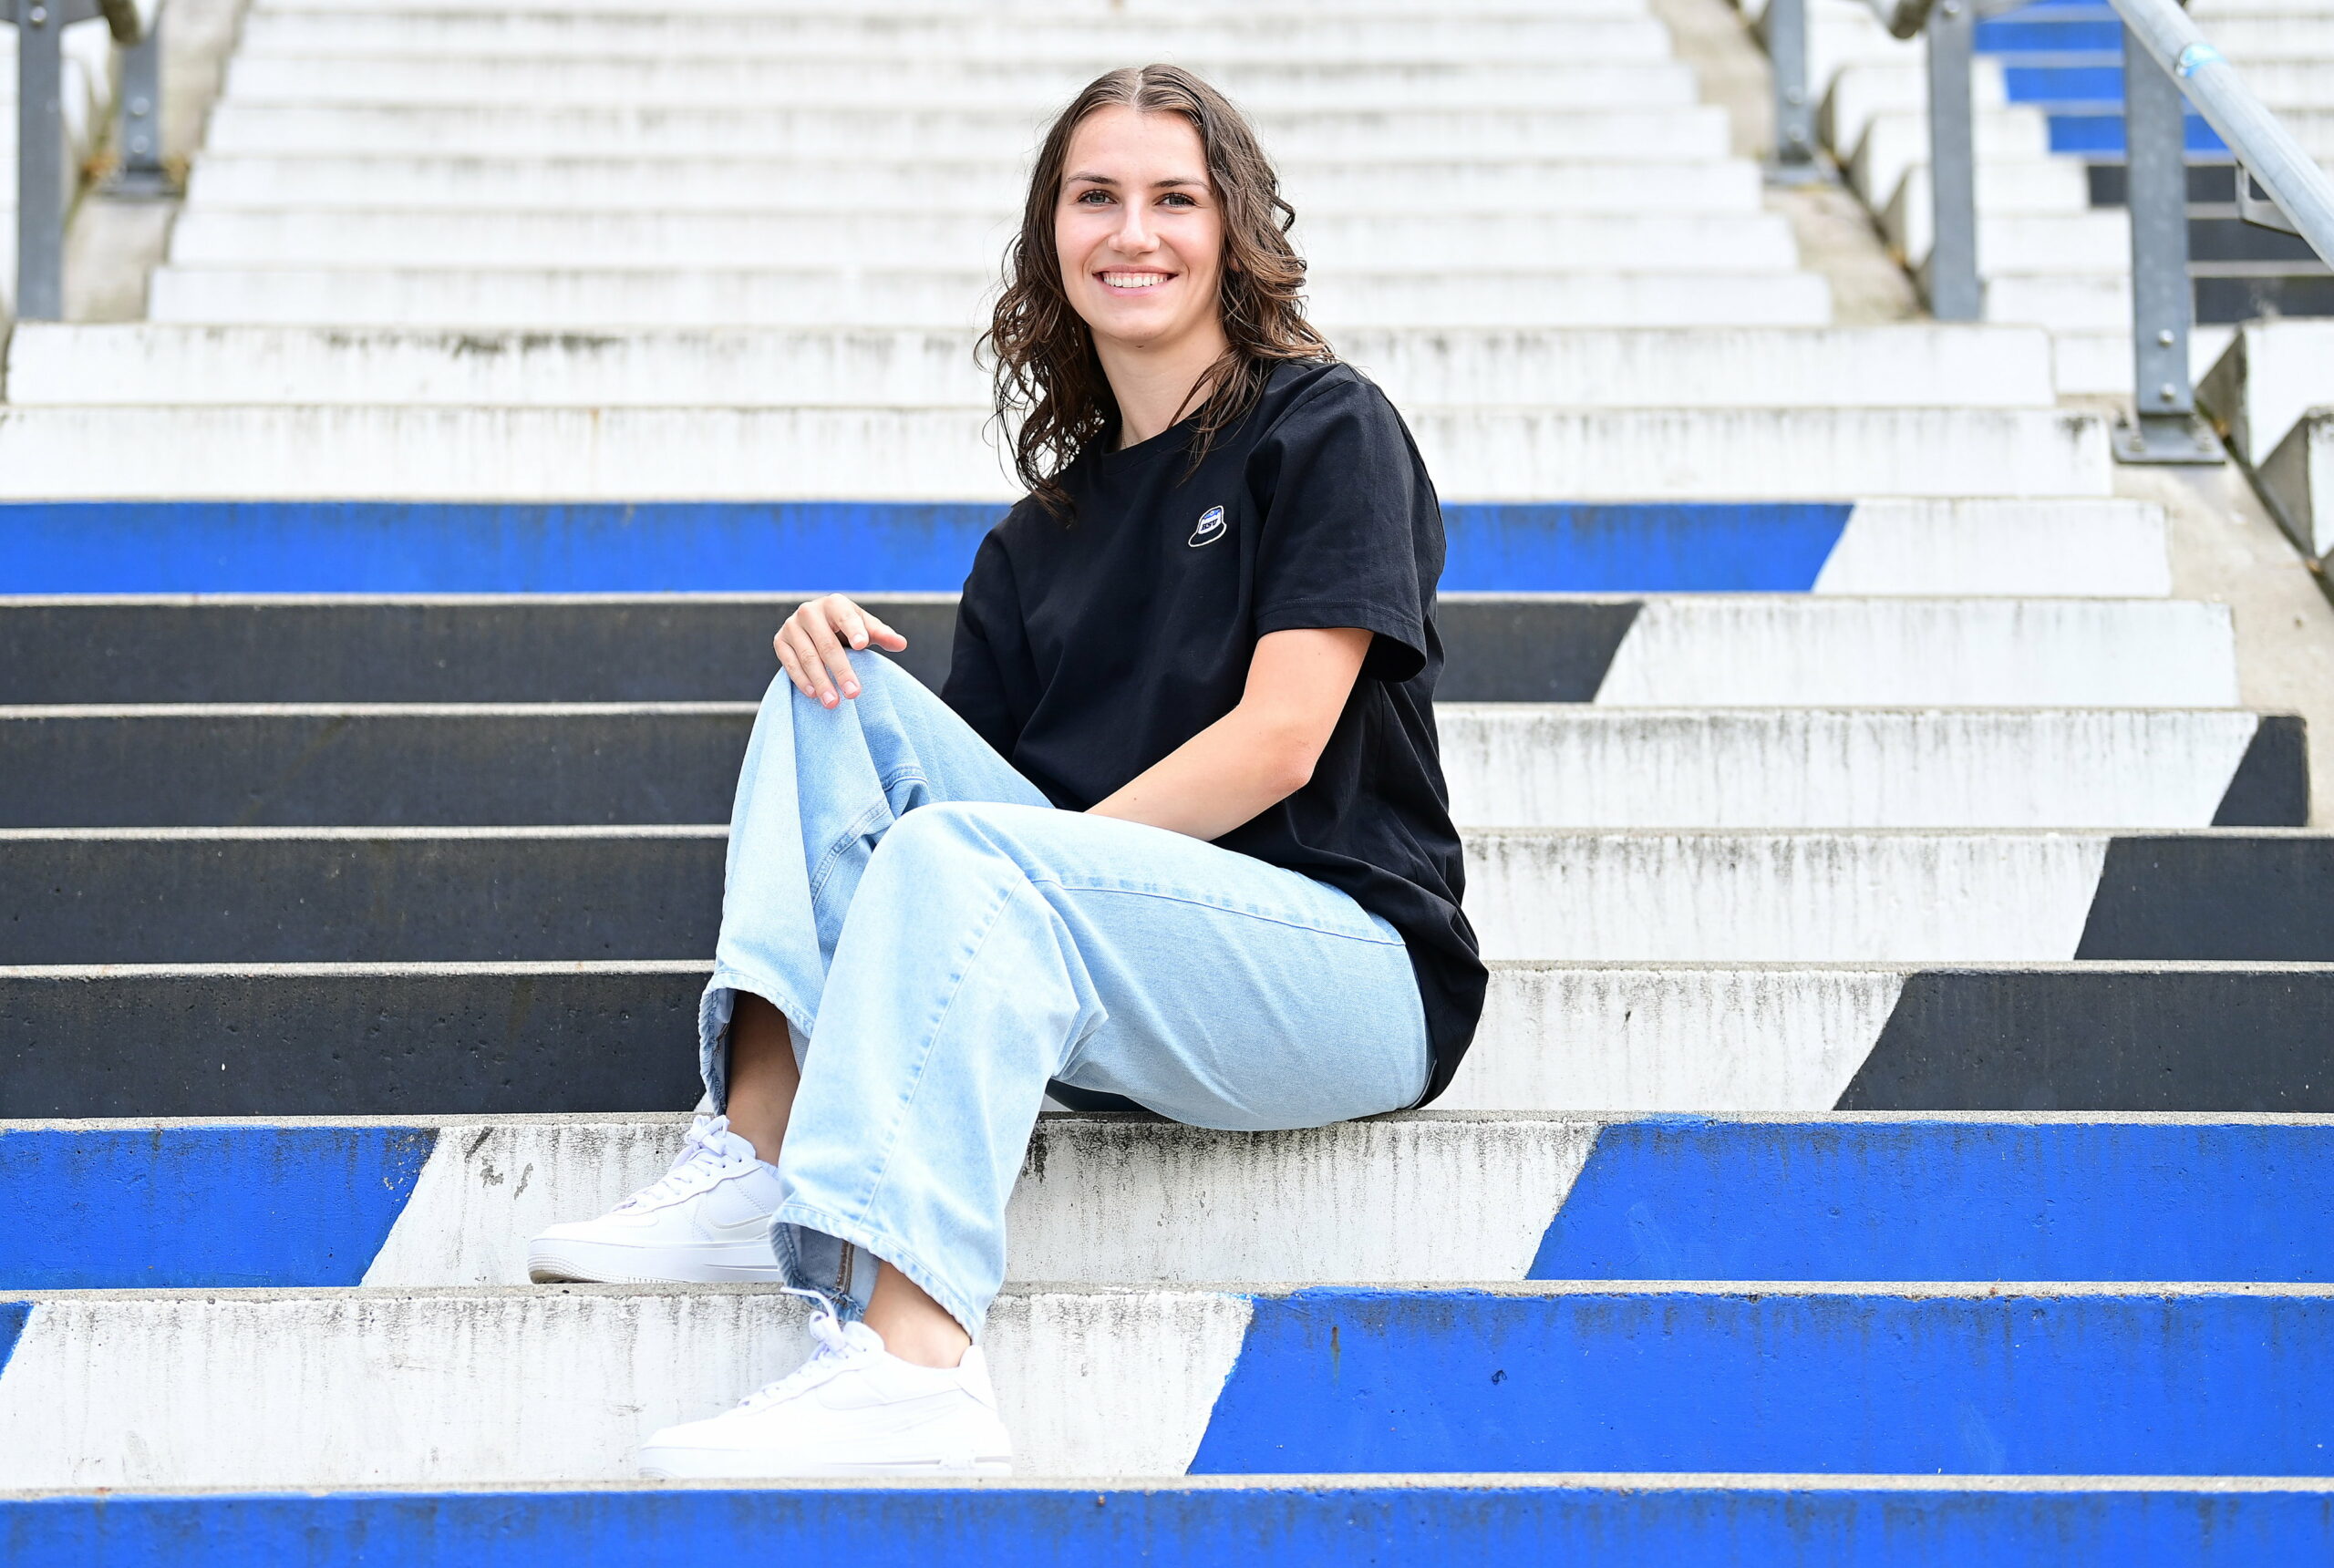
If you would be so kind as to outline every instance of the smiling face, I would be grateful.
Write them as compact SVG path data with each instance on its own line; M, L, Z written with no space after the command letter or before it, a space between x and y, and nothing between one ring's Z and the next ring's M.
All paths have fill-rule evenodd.
M1206 157L1198 132L1185 117L1112 105L1088 117L1070 138L1055 217L1055 243L1069 301L1092 332L1107 361L1113 351L1150 354L1201 353L1211 360L1224 344L1217 294L1224 247L1223 213L1208 180Z

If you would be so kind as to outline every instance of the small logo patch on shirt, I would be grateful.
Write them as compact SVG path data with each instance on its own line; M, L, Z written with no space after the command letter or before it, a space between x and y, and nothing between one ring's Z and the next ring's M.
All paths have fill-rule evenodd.
M1190 547L1195 548L1213 542L1226 532L1224 507L1218 505L1210 508L1200 516L1194 531L1187 542Z

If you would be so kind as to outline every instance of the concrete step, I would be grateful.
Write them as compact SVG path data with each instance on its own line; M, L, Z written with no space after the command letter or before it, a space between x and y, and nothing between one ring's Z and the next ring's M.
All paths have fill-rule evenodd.
M2248 467L2259 468L2311 408L2334 407L2334 321L2295 319L2248 322L2238 327L2227 347L2197 387L2198 397Z
M2321 562L2334 552L2334 409L2319 407L2304 416L2258 469L2257 488L2286 531L2313 562Z
M1042 118L896 113L847 117L769 107L532 106L503 100L462 105L398 104L293 105L229 99L214 107L205 145L215 153L295 155L453 155L665 157L696 154L822 160L847 154L862 160L899 159L953 147L948 138L991 127L953 157L955 160L1014 165L1026 185L1026 159L1044 132ZM1569 131L1595 132L1610 109L1577 111L1402 111L1382 115L1320 113L1280 123L1268 146L1294 159L1286 185L1299 202L1318 187L1302 178L1304 161L1390 160L1396 167L1378 170L1377 184L1428 185L1403 165L1585 156L1568 145ZM1678 107L1690 127L1707 121L1698 108ZM1720 149L1692 154L1716 164ZM873 142L863 148L852 139L856 130ZM1690 133L1697 150L1707 133Z
M1848 163L1849 182L1873 211L1884 211L1911 169L1928 161L1928 129L1925 112L1886 111L1873 115ZM1975 117L1975 145L1979 160L2041 159L2051 154L2047 117L2031 108L2011 107L1980 112Z
M1031 1291L999 1297L986 1338L1023 1475L1444 1471L2009 1472L2086 1476L2159 1473L2324 1475L2323 1431L2334 1414L2334 1288L2323 1285L1763 1284L1577 1282L1432 1291L1307 1288ZM623 1479L635 1443L662 1425L714 1412L805 1358L804 1303L766 1288L577 1288L553 1289L101 1293L18 1295L6 1304L22 1326L0 1395L0 1429L22 1485L297 1487Z
M1982 218L1989 221L2040 215L2077 217L2091 215L2085 169L2073 159L1999 160L1978 170L1978 207ZM1918 164L1909 170L1879 215L1884 234L1899 257L1926 258L1933 242L1933 194L1927 165ZM1982 245L1979 255L1990 266L1998 253Z
M1487 957L1663 962L2059 962L2075 957L2334 961L2334 842L2297 830L2212 830L2123 840L2104 832L1477 829L1467 830L1467 911ZM0 829L0 965L446 962L678 959L710 954L718 929L726 827ZM2102 889L2122 878L2139 891L2102 903ZM2146 861L2126 880L2122 858ZM2225 926L2195 929L2207 911Z
M1554 1279L2334 1281L2334 1245L2317 1201L2334 1179L2334 1118L1974 1116L1658 1119L1427 1111L1296 1132L1225 1133L1131 1117L1041 1116L1008 1212L1008 1279L1070 1284L1311 1283L1364 1279L1400 1285ZM501 1285L527 1283L527 1240L552 1223L604 1212L666 1172L689 1119L669 1114L389 1120L0 1124L0 1190L26 1222L0 1259L0 1290ZM1290 1212L1339 1215L1339 1223L1291 1227Z
M818 108L975 111L1028 119L1059 110L1096 74L1079 66L879 52L863 57L569 56L561 57L283 55L243 50L229 65L222 96L240 104L460 104L753 106ZM1600 72L1593 81L1552 62L1487 60L1343 64L1258 59L1207 71L1209 79L1250 112L1265 117L1305 111L1401 111L1441 107L1545 110L1668 105L1684 123L1723 114L1714 106L1697 109L1692 74L1680 64L1654 60L1617 67L1618 83ZM1611 15L1630 15L1636 7L1616 5ZM1634 85L1644 97L1617 90Z
M239 119L217 110L190 180L190 208L298 206L322 211L422 205L521 211L831 211L862 201L872 188L916 211L1009 215L1027 196L1027 160L786 159L743 156L738 139L762 123L732 111L671 110L614 126L604 117L506 116L481 128L488 142L470 151L408 135L403 119L374 127L390 144L364 140L337 152L313 148L298 135L315 126L277 124L258 108ZM1383 211L1389 189L1399 190L1405 211L1759 212L1760 172L1748 160L1654 160L1564 157L1493 157L1454 160L1279 160L1284 189L1305 214ZM232 146L242 127L258 139L251 146Z
M1902 58L1856 62L1839 68L1822 91L1816 128L1824 144L1843 161L1854 151L1872 119L1879 113L1926 113L1927 102L1926 67L1917 49L1906 49ZM1971 65L1972 108L1986 111L2009 106L2001 61L1979 55Z
M1447 1553L1492 1565L1584 1559L1603 1552L1643 1561L1692 1562L1727 1552L1748 1563L1852 1551L1872 1568L1917 1568L1927 1562L2064 1563L2068 1541L2143 1542L2164 1561L2271 1568L2334 1553L2323 1480L2153 1478L2082 1484L2054 1477L1746 1477L1701 1474L1618 1478L1352 1476L1159 1480L1063 1489L1028 1481L958 1488L780 1484L743 1491L591 1485L321 1494L63 1492L0 1497L0 1525L32 1555L108 1568L170 1558L186 1568L293 1561L303 1552L345 1561L370 1549L416 1563L434 1553L496 1556L521 1532L552 1561L664 1563L781 1553L813 1561L847 1555L869 1539L942 1539L966 1561L1020 1561L1039 1542L1066 1561L1139 1560L1166 1568L1194 1568L1236 1559L1266 1535L1293 1562L1343 1563L1358 1533L1419 1561Z
M1003 502L1017 498L976 411L883 408L680 409L163 407L0 410L0 500L407 500L417 495L481 501L752 500L777 495L901 502ZM1960 496L1978 485L2002 498L2105 496L2110 480L2105 423L2097 413L2040 409L1887 408L1588 409L1414 407L1408 422L1444 496L1457 501L1849 500L1866 495ZM1695 280L1706 304L1725 304L1725 280Z
M625 151L680 151L690 130L734 131L722 151L810 159L846 153L858 158L908 158L924 150L947 149L956 159L1026 159L1044 132L1047 115L1035 113L911 108L795 108L760 103L728 108L712 95L691 103L687 118L631 143L626 133L666 119L666 108L618 99L580 107L559 100L535 107L515 93L439 104L435 100L279 105L271 100L226 99L212 112L212 146L257 150L289 128L306 128L317 150L382 151L403 149L421 138L438 151L474 147L498 126L512 129L514 150L583 151L625 137ZM1449 108L1283 112L1260 116L1257 129L1274 152L1296 157L1367 159L1382 153L1414 160L1551 156L1722 160L1726 155L1725 122L1715 111L1698 106L1668 106L1658 114L1615 109L1575 110L1463 106ZM576 129L575 144L547 140L553 127Z
M1476 1041L1437 1110L1521 1110L1568 1107L1653 1112L1892 1110L2334 1112L2322 1045L2334 1023L2334 965L2091 960L2011 965L1495 963ZM0 1084L12 1114L56 1117L502 1116L540 1112L677 1111L698 1099L695 1022L709 961L635 963L107 965L0 968ZM2093 902L2105 926L2170 909L2170 920L2217 918L2219 907L2143 880L2166 841L2134 840ZM2236 896L2273 892L2260 878Z
M481 12L332 13L283 8L253 13L241 32L240 46L250 55L490 55L545 59L565 57L865 57L887 54L1058 65L1097 74L1131 59L1173 57L1200 66L1303 59L1346 64L1419 62L1667 60L1672 52L1668 32L1648 15L1410 15L1224 14L1193 20L1010 19L945 12L918 20L858 17L819 12L696 15L654 11L578 15Z
M492 214L466 210L334 212L196 210L183 213L171 232L169 257L177 264L262 267L557 268L587 255L595 268L655 267L682 271L862 266L892 270L924 268L952 273L997 265L1015 234L1010 219L903 214L542 212ZM1652 263L1671 273L1792 273L1799 265L1795 240L1781 214L1510 214L1485 211L1422 223L1409 215L1327 217L1300 223L1296 242L1314 266L1351 274L1428 267L1452 274L1513 274L1522 257L1562 257L1565 272L1627 269ZM2096 214L2122 236L2121 214Z
M2129 331L2131 316L2128 276L2112 273L2008 273L1988 271L1983 280L1985 318L1994 322L2043 325L2060 330Z
M1228 0L1198 0L1187 5L1167 0L985 0L977 6L950 5L936 0L855 0L845 9L813 0L686 0L665 10L710 19L734 15L830 18L840 9L872 27L894 23L962 23L969 16L1001 25L1071 21L1100 24L1159 19L1173 25L1200 20L1234 23L1266 16L1299 21L1319 15L1318 0L1267 0L1245 5ZM476 0L255 0L253 12L342 13L366 15L474 14L627 15L638 12L638 0L517 0L506 6ZM1643 15L1640 0L1478 0L1440 8L1414 0L1357 0L1336 8L1343 15L1419 20L1430 18L1509 21L1600 15Z
M217 327L151 323L94 325L26 323L7 346L5 394L10 404L398 404L608 407L876 405L988 407L991 386L975 363L973 332L822 329L663 331L602 335L297 327ZM1338 334L1337 350L1382 386L1399 406L1521 402L1583 407L1741 407L1798 405L2040 407L2054 403L2050 338L2039 329L1909 325L1874 328L1532 329L1360 329Z
M2300 719L2227 709L2019 711L1740 710L1639 711L1535 705L1443 703L1437 712L1453 815L1461 821L1534 827L2164 827L2307 825L2309 796ZM725 819L755 708L748 704L0 707L0 827L470 826L712 822Z
M2121 327L2060 331L2053 334L2054 378L2062 395L2101 395L2130 398L2135 372L2128 320ZM2200 324L2192 327L2190 342L2193 379L2201 382L2228 346L2236 328L2226 325Z
M2172 601L1978 600L1688 595L1642 600L1508 594L1452 594L1438 607L1447 659L1438 695L1449 701L1592 701L1616 707L2235 707L2238 702L2231 622L2226 605ZM0 601L0 702L641 702L759 700L771 681L770 634L800 595L588 595L47 599ZM955 609L949 595L864 599L911 641L902 665L930 685L943 679Z
M1978 257L1981 274L1990 276L1999 273L2112 274L2129 272L2131 258L2128 214L2119 209L2062 213L1982 213L1978 222ZM1908 227L1907 238L1921 247L1905 253L1916 266L1926 263L1930 227L1925 220Z
M194 267L170 264L154 272L149 294L153 317L177 322L568 328L872 325L966 329L979 323L995 269L839 269L829 266L689 271L651 267L523 268ZM1325 277L1310 297L1323 324L1448 327L1814 325L1829 321L1828 284L1816 274L1774 270L1721 273L1591 267L1458 273L1432 266L1417 270L1347 271Z

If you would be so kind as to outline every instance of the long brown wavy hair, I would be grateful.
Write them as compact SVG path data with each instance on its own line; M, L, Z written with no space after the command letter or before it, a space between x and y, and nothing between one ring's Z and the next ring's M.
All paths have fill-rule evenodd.
M1011 432L1016 472L1047 510L1067 519L1072 507L1059 476L1081 453L1117 424L1119 411L1087 325L1069 302L1053 226L1069 142L1078 127L1097 111L1114 106L1182 116L1197 131L1223 217L1224 242L1217 306L1229 347L1197 382L1191 396L1201 396L1185 476L1198 468L1219 434L1253 408L1276 363L1334 358L1327 344L1306 319L1300 299L1306 268L1287 238L1296 212L1280 193L1277 175L1244 116L1218 90L1182 67L1157 64L1109 71L1088 85L1059 116L1045 138L1035 163L1019 232L1007 251L1004 289L978 348L993 370L995 407L1001 426Z

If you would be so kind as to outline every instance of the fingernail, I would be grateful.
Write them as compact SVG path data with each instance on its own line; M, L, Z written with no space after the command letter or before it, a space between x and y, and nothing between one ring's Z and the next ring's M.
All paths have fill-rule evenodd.
M846 684L842 689L845 696L855 697L859 693L860 689L855 683Z
M838 699L831 694L824 694L821 698L822 706L831 708L836 706Z

